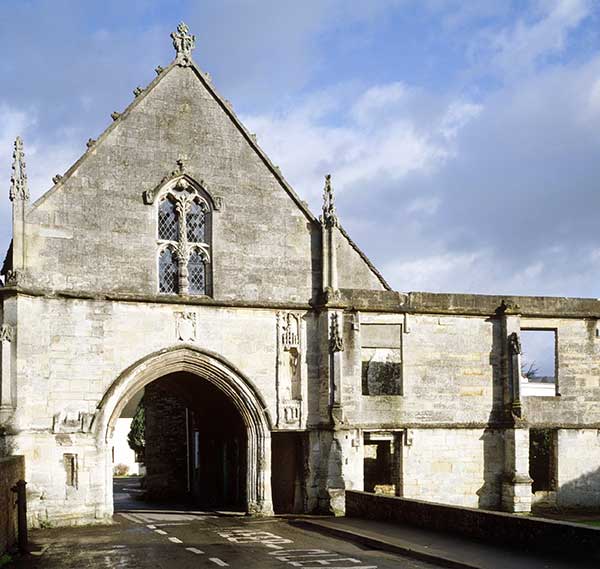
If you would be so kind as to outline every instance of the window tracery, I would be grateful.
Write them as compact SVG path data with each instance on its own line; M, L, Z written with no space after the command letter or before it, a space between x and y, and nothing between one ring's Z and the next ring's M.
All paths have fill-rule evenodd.
M211 208L201 189L193 185L183 177L168 186L159 198L157 214L158 218L158 242L159 252L158 263L159 293L205 295L209 293Z

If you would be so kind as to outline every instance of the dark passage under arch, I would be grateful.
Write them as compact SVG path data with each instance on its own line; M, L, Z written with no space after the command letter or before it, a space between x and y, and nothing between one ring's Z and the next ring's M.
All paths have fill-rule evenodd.
M199 507L244 509L246 502L246 464L248 437L247 430L239 413L229 398L217 387L210 382L190 373L177 372L154 381L146 386L144 397L146 412L146 450L145 455L146 477L146 495L148 499L162 501L170 500L185 501Z

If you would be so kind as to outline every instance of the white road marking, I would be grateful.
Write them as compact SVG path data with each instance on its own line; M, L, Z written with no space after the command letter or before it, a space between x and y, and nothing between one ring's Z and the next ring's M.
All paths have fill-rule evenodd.
M218 558L209 558L210 561L222 567L229 566L228 563L225 562Z
M193 547L187 547L186 550L196 554L201 554L205 553L203 551Z
M168 532L158 529L154 530L155 532L156 533L162 535L166 535L167 533Z
M146 526L148 529L155 530L156 528L156 526L152 525L148 525Z
M175 537L168 537L169 541L179 544L184 543L181 540Z
M265 543L264 545L269 548L274 549L280 550L284 548L283 547L275 544L269 543Z

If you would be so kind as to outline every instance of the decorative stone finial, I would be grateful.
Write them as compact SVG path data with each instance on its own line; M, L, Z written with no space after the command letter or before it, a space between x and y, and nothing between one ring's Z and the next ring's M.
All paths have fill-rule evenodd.
M62 181L63 176L60 174L56 174L56 175L52 177L52 180L53 184L57 184L61 179Z
M333 190L331 184L331 175L325 175L325 184L323 198L323 213L321 217L321 222L328 228L334 227L338 225L338 220L335 205L335 199Z
M171 33L171 37L173 41L173 45L176 51L176 64L183 66L187 66L191 64L191 53L195 46L195 35L190 35L188 26L182 22L178 26L176 32Z
M116 121L121 115L121 113L116 111L115 111L111 113L111 117L113 121Z
M29 194L24 151L23 150L23 143L21 138L17 137L14 144L11 184L9 193L9 197L11 201L17 200L28 201L30 196Z

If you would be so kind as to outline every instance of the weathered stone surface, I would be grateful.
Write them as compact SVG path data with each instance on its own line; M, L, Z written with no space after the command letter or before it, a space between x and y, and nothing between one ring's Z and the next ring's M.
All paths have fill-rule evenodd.
M245 505L251 513L269 514L272 510L271 432L304 433L297 460L304 484L285 474L304 494L293 493L295 510L342 512L344 489L362 489L375 441L389 442L394 454L377 485L408 496L454 504L528 511L530 503L528 428L558 429L556 504L568 506L600 505L600 338L598 332L600 300L394 292L349 237L327 200L322 224L306 207L190 58L190 33L182 29L175 36L178 55L109 127L46 195L30 207L25 198L13 200L13 243L4 267L5 286L0 290L0 450L26 456L31 524L105 522L112 513L110 449L113 423L134 392L171 373L183 372L210 383L230 399L247 430ZM210 208L208 235L203 246L210 285L204 295L158 293L158 210L166 187L188 183ZM508 338L523 328L556 330L559 396L523 397ZM178 282L189 286L189 275L178 274ZM280 479L273 486L285 493Z

